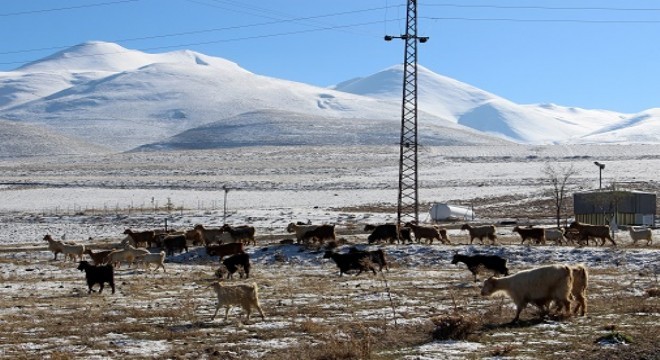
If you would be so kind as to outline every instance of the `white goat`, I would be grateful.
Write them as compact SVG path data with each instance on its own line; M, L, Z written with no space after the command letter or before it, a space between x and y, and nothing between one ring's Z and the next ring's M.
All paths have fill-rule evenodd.
M147 249L141 248L136 248L130 245L126 245L125 249L116 250L107 255L106 263L115 265L115 268L119 268L121 262L126 262L132 264L135 260L137 256L142 256L150 253Z
M554 241L556 245L562 245L564 238L564 233L562 229L556 228L546 228L545 231L545 236L546 240L550 241Z
M576 265L570 265L569 267L572 275L571 294L576 305L575 309L569 309L571 313L578 314L579 312L582 317L587 313L587 296L586 291L588 284L588 269L582 264L578 264ZM538 307L544 310L549 310L549 306L552 301L551 299L546 299L543 301L539 301L535 302Z
M137 255L135 259L138 261L142 262L145 267L151 271L156 271L160 268L163 268L164 272L167 272L164 266L164 262L166 254L163 250L159 253L150 253L142 255ZM152 270L150 268L150 264L157 264L156 268Z
M652 232L650 228L642 227L644 228L636 228L632 226L629 229L630 236L634 244L639 240L646 240L649 246L652 242Z
M83 255L85 251L85 246L81 244L80 245L62 244L62 253L63 253L65 257L65 261L69 258L70 258L74 261L82 261L83 259Z
M211 320L214 320L219 310L222 306L226 306L225 313L225 321L227 320L229 311L231 306L241 306L247 315L247 321L249 321L252 308L256 308L259 312L263 320L265 317L260 305L258 297L258 289L256 283L249 285L245 284L225 286L218 282L214 282L211 286L217 294L217 303L216 308Z
M513 275L501 278L497 278L491 277L485 281L481 292L482 296L488 296L498 292L503 292L509 296L514 302L517 308L516 314L512 322L517 322L520 314L527 304L531 302L540 307L554 301L557 305L559 310L566 309L570 311L572 282L573 284L572 272L569 266L563 265L550 265L533 269L521 271Z

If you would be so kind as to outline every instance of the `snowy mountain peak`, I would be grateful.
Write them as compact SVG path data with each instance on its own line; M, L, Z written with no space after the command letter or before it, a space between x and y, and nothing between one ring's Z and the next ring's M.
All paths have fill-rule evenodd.
M98 41L91 41L67 48L52 55L20 67L17 71L26 72L65 72L69 73L91 71L97 72L101 71L112 72L119 72L137 68L153 62L150 55L134 50L127 49L117 44Z

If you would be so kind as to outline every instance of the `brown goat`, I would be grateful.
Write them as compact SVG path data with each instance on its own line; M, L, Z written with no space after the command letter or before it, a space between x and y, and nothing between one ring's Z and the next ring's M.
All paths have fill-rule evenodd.
M489 225L475 226L473 227L466 223L461 228L461 230L466 230L469 232L470 240L470 244L472 244L474 239L477 238L483 243L483 238L486 237L491 240L492 244L495 244L497 238L495 233L496 229L494 225Z
M405 223L404 227L410 228L413 232L418 243L421 242L421 239L428 239L430 244L432 244L434 239L438 239L440 241L444 244L449 244L450 242L447 237L447 233L446 229L435 226L422 226L413 221Z
M90 249L85 249L84 253L89 255L91 258L95 266L105 264L107 256L114 250L107 250L99 251L95 253Z
M229 243L227 244L213 245L209 245L205 246L206 252L209 256L219 256L220 261L225 256L237 254L244 253L244 247L243 243Z
M122 233L131 237L135 243L133 246L138 247L142 247L139 245L143 245L145 247L150 248L154 239L155 235L155 231L150 231L134 232L130 229L127 229Z
M526 228L521 228L518 226L513 227L513 232L517 232L522 237L521 246L525 241L527 239L532 239L537 244L541 244L545 245L546 236L544 228L534 228L530 227Z
M249 245L251 241L256 247L255 231L255 227L247 225L235 226L231 226L225 223L221 228L222 231L230 234L234 242L242 242L246 245Z
M607 239L615 246L617 245L610 235L610 227L607 225L595 225L585 224L575 221L568 227L572 229L577 229L579 232L579 237L580 241L585 241L586 239L587 243L589 238L601 238L601 246L605 246L604 245Z
M317 241L322 244L326 239L328 239L333 241L336 240L335 227L334 223L331 225L325 224L324 225L320 225L313 229L304 233L302 236L303 243L306 243L308 240Z
M201 224L196 224L193 230L198 230L202 236L203 241L205 245L210 245L218 242L217 238L221 237L224 231L219 228L207 228Z

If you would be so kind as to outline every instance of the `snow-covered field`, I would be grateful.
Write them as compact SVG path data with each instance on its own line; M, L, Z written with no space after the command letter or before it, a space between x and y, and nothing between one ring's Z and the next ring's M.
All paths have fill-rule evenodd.
M521 246L509 226L499 226L499 246L468 245L466 235L454 224L447 224L452 245L382 245L392 266L385 274L338 277L335 265L322 257L324 252L277 243L288 236L284 229L290 221L336 223L339 237L360 247L367 246L363 225L395 220L398 147L266 147L166 153L132 153L94 157L19 158L0 160L0 298L0 358L266 358L270 359L315 358L439 359L456 358L570 358L579 354L586 359L620 358L622 351L633 354L653 349L660 346L660 304L657 297L647 297L646 289L658 287L660 230L654 230L654 245L632 244L626 232L617 233L618 247ZM421 201L472 204L478 221L495 222L512 216L496 209L543 198L549 186L542 170L546 165L573 166L579 171L569 184L571 191L598 187L598 174L594 161L604 162L603 185L658 191L660 145L584 146L422 147L419 159ZM267 319L256 318L246 325L237 320L238 309L230 314L230 321L209 321L215 304L209 285L218 261L207 257L201 247L168 259L166 274L123 268L117 269L117 293L87 294L83 276L72 263L53 261L42 238L47 233L98 248L120 242L124 228L142 229L160 227L189 228L198 223L218 225L223 223L225 205L228 224L253 224L257 229L259 246L248 249L253 265L251 280L258 284ZM514 316L510 299L479 297L479 286L464 267L449 264L453 252L490 253L506 257L513 272L547 263L584 263L591 269L589 317L535 322L536 313L529 307L520 326L502 326ZM461 341L433 340L431 318L453 314L478 315L483 324ZM600 335L607 335L606 324L638 340L630 345L603 345L593 343ZM552 223L552 211L541 219L530 210L528 217L523 208L514 219L522 223Z

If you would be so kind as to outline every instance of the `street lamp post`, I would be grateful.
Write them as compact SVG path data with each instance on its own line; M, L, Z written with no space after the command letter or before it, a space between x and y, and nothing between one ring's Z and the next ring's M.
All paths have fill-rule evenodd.
M597 161L596 161L593 163L599 167L599 190L603 189L602 188L602 171L605 167L605 164L600 163Z
M226 224L227 203L227 194L229 190L229 188L225 185L222 186L222 187L224 191L223 213L223 224Z

